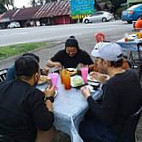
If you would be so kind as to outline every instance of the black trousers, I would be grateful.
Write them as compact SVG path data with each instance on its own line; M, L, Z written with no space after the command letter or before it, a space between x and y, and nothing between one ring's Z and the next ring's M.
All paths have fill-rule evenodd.
M21 136L15 135L17 136L11 135L6 135L0 134L0 142L35 142L35 138L33 137L23 136L25 135Z
M116 142L117 140L117 136L113 133L111 129L107 128L103 123L97 120L93 119L86 119L80 123L79 129L79 133L81 137L84 141L85 142Z

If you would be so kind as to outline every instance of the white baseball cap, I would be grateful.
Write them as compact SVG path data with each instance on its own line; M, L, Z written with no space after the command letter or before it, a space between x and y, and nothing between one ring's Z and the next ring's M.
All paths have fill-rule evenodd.
M98 51L100 47L105 46L103 45L108 44L108 42L101 42L97 43L94 47L94 48L91 53L92 57L93 55L94 57L98 55Z
M123 55L121 46L118 45L118 44L110 42L101 42L97 44L96 45L94 48L91 53L92 56L97 57L110 61L118 61L122 59L123 59Z

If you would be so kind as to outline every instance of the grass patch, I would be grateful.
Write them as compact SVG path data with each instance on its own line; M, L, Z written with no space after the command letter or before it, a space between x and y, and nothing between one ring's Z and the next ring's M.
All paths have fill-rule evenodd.
M28 52L29 51L30 51L41 48L50 47L48 46L52 44L48 42L38 42L36 43L25 43L13 45L5 46L1 46L0 49L0 60L6 58L16 55L17 55Z

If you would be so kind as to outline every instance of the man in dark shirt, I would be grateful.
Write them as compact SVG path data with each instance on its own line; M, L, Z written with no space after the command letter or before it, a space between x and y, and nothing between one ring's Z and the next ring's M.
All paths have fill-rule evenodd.
M122 69L123 56L121 47L118 45L114 43L110 43L102 45L97 52L92 55L98 58L97 64L98 64L99 71L101 71L101 73L105 73L109 75L110 79L105 82L102 88L103 92L103 99L101 103L96 101L92 98L89 90L85 87L81 88L82 92L88 103L91 112L90 114L89 112L84 121L82 121L80 125L79 132L84 141L87 142L99 141L104 142L114 142L119 141L121 133L129 117L135 113L141 108L142 104L142 92L140 84L136 75L132 70L126 70ZM99 80L101 80L100 79L97 73L95 77L95 78ZM125 140L123 138L123 141L131 142L130 141L129 139Z
M65 45L65 49L62 50L57 52L52 58L48 60L46 66L51 67L59 68L63 67L68 68L76 68L78 64L90 65L94 63L93 62L91 58L87 52L80 49L78 43L78 41L74 38L69 38L68 40L67 38Z
M35 140L37 132L37 128L43 130L48 130L52 127L54 119L53 114L53 106L51 100L51 91L53 88L53 86L50 90L49 87L45 92L45 94L39 90L34 87L37 83L39 79L40 75L40 71L38 62L33 57L29 56L23 56L21 57L15 61L15 67L17 79L9 81L6 81L0 84L0 141L5 142L35 142Z

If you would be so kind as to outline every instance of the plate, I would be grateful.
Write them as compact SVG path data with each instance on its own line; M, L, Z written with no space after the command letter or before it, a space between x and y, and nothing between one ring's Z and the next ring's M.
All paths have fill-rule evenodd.
M99 87L100 83L101 82L96 82L88 81L87 83L90 85L94 86Z
M39 82L38 80L38 85L41 85L47 83L50 78L48 76L44 75L40 75Z
M94 83L100 83L100 81L95 79L96 78L93 78L90 74L87 76L87 80L90 82L94 82L92 83L96 82ZM104 74L101 74L99 75L103 78L101 79L108 80L110 77L108 75Z
M36 88L43 92L46 90L44 89L48 86L45 84L43 85L37 85ZM55 92L54 97L56 97L58 93L58 91L56 89Z
M88 85L85 86L89 89L91 93L95 92L94 88L92 87L94 86Z
M56 97L58 93L56 89L55 91L54 98Z
M84 85L84 82L81 76L77 75L76 75L72 77L71 78L71 86L74 87L79 87Z
M67 68L67 72L68 70L72 76L73 75L77 73L77 69L73 68Z
M46 81L38 81L38 85L42 85L48 82Z
M99 81L91 77L91 75L88 75L87 78L87 80L93 82L97 82L98 84Z

